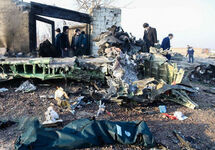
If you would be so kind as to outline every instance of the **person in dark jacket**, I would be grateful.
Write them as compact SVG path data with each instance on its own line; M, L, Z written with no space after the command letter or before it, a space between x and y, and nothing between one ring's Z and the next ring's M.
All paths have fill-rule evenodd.
M162 42L161 47L163 50L170 50L171 45L170 44L170 40L173 39L173 34L170 33L168 36L169 37L164 38ZM171 60L171 55L169 54L167 54L166 57L168 60Z
M147 52L149 52L150 48L150 47L154 47L155 45L156 42L157 44L157 32L155 28L150 27L148 23L144 23L143 26L145 30L144 32L144 36L143 38L146 43Z
M68 35L69 27L68 26L64 26L63 29L63 33L61 35L61 39L60 37L61 41L61 45L60 43L61 47L62 57L69 57L69 47L70 49L69 44L69 40Z
M75 31L75 35L72 37L72 41L71 44L72 42L71 47L73 51L74 55L75 56L81 56L81 41L80 37L81 39L80 33L81 33L80 29L76 29Z
M81 55L86 55L87 51L87 49L88 45L86 44L88 44L87 41L87 36L83 30L80 35L80 41L81 51Z
M61 57L62 56L61 52L62 54L61 50L61 46L60 44L61 42L61 38L60 40L61 36L61 32L60 28L58 28L54 31L56 31L55 43L55 47L57 51L57 57Z
M190 46L188 46L188 48L186 58L188 54L189 56L189 63L194 63L194 49Z

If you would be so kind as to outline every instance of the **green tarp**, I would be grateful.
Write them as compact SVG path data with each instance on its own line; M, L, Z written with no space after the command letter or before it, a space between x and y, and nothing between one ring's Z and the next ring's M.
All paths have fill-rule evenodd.
M55 129L45 128L40 124L38 120L34 119L33 120L27 121L24 126L26 130L17 140L15 144L15 150L26 150L30 149L35 150L65 150L72 149L87 148L95 146L102 146L110 144L114 144L118 143L125 144L139 145L147 147L154 147L155 143L154 139L145 122L141 121L142 122L115 122L104 120L99 121L87 119L76 120L70 123L62 129Z

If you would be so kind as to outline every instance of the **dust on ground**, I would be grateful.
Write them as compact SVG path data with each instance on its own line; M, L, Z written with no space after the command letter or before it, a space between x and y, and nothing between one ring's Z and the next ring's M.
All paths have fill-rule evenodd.
M182 133L186 137L192 139L192 147L196 149L210 150L215 149L215 102L214 95L206 93L203 90L209 87L196 83L192 83L194 87L199 87L199 92L192 95L190 95L193 100L200 105L200 109L193 110L169 101L157 101L147 106L143 106L140 104L129 104L125 106L120 106L115 103L106 103L106 110L112 113L112 116L106 114L102 115L97 118L99 120L107 119L113 121L130 121L143 120L147 123L157 142L162 144L172 150L182 149L180 143L173 134L174 130ZM29 93L24 93L14 92L17 87L24 81L20 80L17 80L1 83L0 88L4 87L9 89L9 92L0 93L0 118L17 118L27 116L38 117L40 121L44 121L44 113L50 104L51 103L55 103L54 109L60 114L60 118L64 120L66 124L73 120L89 117L96 115L98 108L98 104L94 102L81 108L76 111L76 115L73 115L69 112L64 111L57 106L55 99L40 99L41 95L53 95L57 86L65 87L64 81L46 81L52 86L44 87L38 85L38 81L34 82L38 88L36 91ZM20 136L21 132L16 129L16 124L4 130L0 130L0 150L10 150L14 149L14 141ZM181 111L189 118L183 121L175 120L171 120L162 116L159 111L158 106L161 105L166 105L168 113L172 114L176 111ZM80 83L69 82L67 85L67 91L78 94L78 90L83 92L91 86ZM116 144L118 145L114 145L92 148L89 149L142 149L142 147Z

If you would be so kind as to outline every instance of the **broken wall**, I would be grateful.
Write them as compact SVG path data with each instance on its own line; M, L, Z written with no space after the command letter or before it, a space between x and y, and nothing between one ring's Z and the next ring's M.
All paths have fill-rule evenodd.
M10 52L29 52L29 13L27 4L19 1L20 0L0 0L0 48L2 47L6 48L10 50Z
M92 19L91 36L91 52L92 54L97 55L98 49L99 49L95 42L92 41L92 39L93 39L97 36L102 32L104 32L109 28L114 25L119 26L121 26L121 9L116 8L112 8L98 7L99 8L94 8L91 13Z

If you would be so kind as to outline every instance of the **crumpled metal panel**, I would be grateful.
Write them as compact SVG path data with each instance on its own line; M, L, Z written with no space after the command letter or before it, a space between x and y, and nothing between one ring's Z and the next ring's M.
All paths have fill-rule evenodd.
M152 55L150 60L146 60L144 64L145 68L144 67L145 76L148 77L153 77L157 80L163 79L167 84L174 84L181 83L182 80L184 75L184 70L182 69L178 69L177 64L171 63L166 62L166 59L160 54L152 54Z
M111 62L112 61L109 61L103 57L97 58L89 58L83 59L74 57L74 58L57 59L49 58L33 58L35 59L23 58L16 59L14 58L10 58L0 61L0 81L3 81L16 78L37 78L42 80L57 79L63 79L65 78L72 79L89 82L94 79L103 82L105 82L105 76L106 72L104 71L105 65Z

